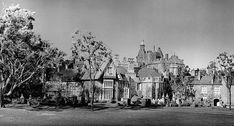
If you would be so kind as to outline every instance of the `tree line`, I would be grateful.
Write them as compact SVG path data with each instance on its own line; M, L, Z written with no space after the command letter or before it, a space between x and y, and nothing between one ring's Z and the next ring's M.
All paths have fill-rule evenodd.
M45 70L50 67L58 67L64 59L65 53L59 49L53 46L49 41L45 40L38 34L34 30L35 15L34 12L22 8L18 5L14 6L11 6L3 10L3 11L0 17L0 62L1 96L0 94L1 107L4 107L4 97L11 96L14 91L25 86L30 84L34 80L39 80L43 83L45 79ZM100 68L101 63L106 59L110 57L110 51L105 47L104 43L100 41L96 41L94 35L91 33L83 34L77 30L73 35L72 38L73 45L72 50L72 58L78 59L83 65L82 70L89 70L90 74L90 83L94 86L92 73L96 73ZM92 92L94 92L94 88L92 88ZM93 106L93 99L92 104Z
M0 95L1 107L4 107L4 97L11 96L14 91L30 84L33 80L37 80L42 83L45 81L45 73L47 68L54 67L58 67L64 59L66 55L64 52L57 48L52 46L53 45L49 41L45 40L37 33L34 30L35 15L34 12L19 7L19 5L11 6L3 10L2 14L0 16L0 74L1 86ZM111 59L111 50L105 46L104 42L96 40L95 36L91 32L83 33L78 30L73 33L72 38L72 59L82 63L82 67L79 71L80 73L87 72L89 73L89 76L91 88L90 92L92 93L91 104L92 108L93 108L95 85L94 79L99 70L100 72L102 63L106 61ZM164 87L164 95L168 94L170 98L176 94L187 97L194 95L194 91L188 86L192 80L185 77L189 75L188 67L182 67L178 76L173 76L171 75ZM230 102L230 108L231 106L231 88L233 77L232 72L234 63L233 62L234 55L229 55L225 52L219 54L217 58L220 70L220 74L226 82L226 86L229 90ZM214 63L209 67L215 67Z

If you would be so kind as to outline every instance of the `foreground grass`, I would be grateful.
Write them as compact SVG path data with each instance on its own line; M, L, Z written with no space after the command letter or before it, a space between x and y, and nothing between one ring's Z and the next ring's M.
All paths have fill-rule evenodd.
M94 111L92 111L88 108L82 107L75 108L71 107L64 108L43 106L45 109L34 110L36 109L28 107L24 108L10 108L0 109L0 126L11 125L47 125L65 125L63 126L72 125L135 125L170 125L195 125L193 126L201 125L208 126L225 125L230 125L230 126L234 124L234 110L230 111L226 109L220 108L207 108L177 107L173 108L169 107L159 108L134 108L129 107L123 108L112 106L113 107L108 107Z

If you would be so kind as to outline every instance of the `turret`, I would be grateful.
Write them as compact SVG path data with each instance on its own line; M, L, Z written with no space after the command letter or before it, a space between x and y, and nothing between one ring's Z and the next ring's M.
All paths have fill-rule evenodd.
M145 51L145 47L144 40L143 40L140 45L140 50L141 50Z
M144 65L147 60L147 52L146 54L145 47L144 40L143 40L140 45L140 49L136 58L137 59L137 63L141 66L142 65Z
M160 55L161 57L162 58L163 58L163 54L160 48L160 46L157 51Z

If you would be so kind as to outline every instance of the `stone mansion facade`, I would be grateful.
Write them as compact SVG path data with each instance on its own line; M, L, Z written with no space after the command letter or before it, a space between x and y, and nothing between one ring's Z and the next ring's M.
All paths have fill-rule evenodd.
M179 59L179 57L175 55L172 55L169 59L169 55L167 54L164 55L160 47L156 50L155 45L153 49L154 50L150 50L146 51L144 41L142 41L137 55L136 57L136 61L138 65L135 70L136 74L136 75L139 79L139 83L137 85L137 90L141 96L142 95L144 98L153 99L158 99L162 98L163 94L162 95L164 83L164 78L168 78L169 77L169 73L171 73L175 76L179 74L180 67L184 67L184 63L183 60Z
M164 57L164 55L160 47L158 47L157 51L154 46L153 50L150 50L146 51L144 41L142 41L141 45L140 43L140 48L136 57L137 62L139 66L140 67L144 67L157 69L159 73L171 72L172 73L175 75L178 75L179 68L184 66L184 63L182 59L179 59L179 57L175 55L172 55L169 59L169 55L167 54L166 53Z

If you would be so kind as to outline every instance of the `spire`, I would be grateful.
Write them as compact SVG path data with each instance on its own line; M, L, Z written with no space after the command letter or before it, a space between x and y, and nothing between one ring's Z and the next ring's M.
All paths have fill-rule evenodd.
M141 43L141 45L146 45L144 43L144 39Z

